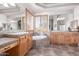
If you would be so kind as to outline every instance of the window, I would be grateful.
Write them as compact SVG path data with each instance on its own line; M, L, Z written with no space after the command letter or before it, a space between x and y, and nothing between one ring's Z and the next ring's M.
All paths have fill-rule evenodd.
M41 21L39 15L37 18L36 16L35 23L35 28L40 28L40 27L41 22L39 21Z

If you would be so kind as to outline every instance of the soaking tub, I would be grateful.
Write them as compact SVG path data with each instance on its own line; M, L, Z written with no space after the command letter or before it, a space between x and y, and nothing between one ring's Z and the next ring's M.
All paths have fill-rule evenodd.
M49 41L47 35L36 35L32 37L33 39L33 47L36 48L44 47L49 46Z

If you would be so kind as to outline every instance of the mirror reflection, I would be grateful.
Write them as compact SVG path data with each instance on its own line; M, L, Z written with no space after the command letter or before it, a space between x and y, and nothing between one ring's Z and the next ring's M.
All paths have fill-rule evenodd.
M54 15L50 15L49 18L49 30L52 31L77 31L78 23L78 21L73 19L73 13L69 13L67 14Z

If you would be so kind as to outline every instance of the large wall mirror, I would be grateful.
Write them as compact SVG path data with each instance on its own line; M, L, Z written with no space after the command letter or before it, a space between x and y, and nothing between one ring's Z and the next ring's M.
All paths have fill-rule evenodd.
M49 31L68 31L68 28L70 25L71 20L73 20L73 19L74 18L69 16L73 14L61 14L59 15L50 15L49 18ZM72 18L72 19L71 19L71 18Z
M8 21L6 25L4 23L4 28L7 24L7 31L14 31L21 30L21 17L19 16L20 17L16 17L9 19L8 20Z

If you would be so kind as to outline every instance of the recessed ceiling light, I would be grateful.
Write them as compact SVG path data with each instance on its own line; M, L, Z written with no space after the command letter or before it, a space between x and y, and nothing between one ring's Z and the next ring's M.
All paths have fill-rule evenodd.
M8 7L12 6L16 6L15 3L3 3L2 2L3 6Z
M16 6L15 3L8 3L12 6Z
M10 6L6 3L2 4L6 7L8 7Z

